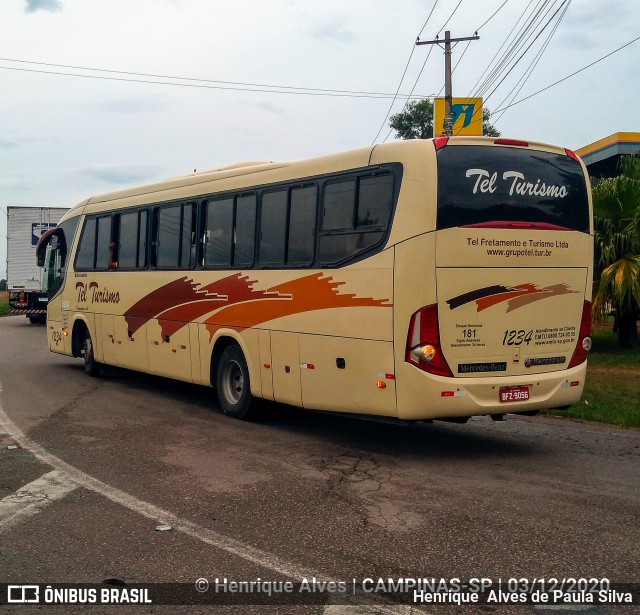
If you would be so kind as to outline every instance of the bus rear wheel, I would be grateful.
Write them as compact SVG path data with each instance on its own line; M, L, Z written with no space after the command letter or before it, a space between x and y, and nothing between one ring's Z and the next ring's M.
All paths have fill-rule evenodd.
M225 415L241 420L250 418L253 411L254 401L250 388L250 382L248 369L245 357L240 347L234 344L224 349L217 363L216 376L216 388L219 405Z
M84 369L86 374L91 377L96 377L101 375L100 368L100 364L95 359L94 348L90 334L87 330L82 343L82 354L84 361Z

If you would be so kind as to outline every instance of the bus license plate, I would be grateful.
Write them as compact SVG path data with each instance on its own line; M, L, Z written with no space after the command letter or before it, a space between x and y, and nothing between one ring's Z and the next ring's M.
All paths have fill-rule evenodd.
M499 392L500 398L500 402L516 402L525 401L529 400L530 396L529 387L525 386L520 387L509 387L501 388Z

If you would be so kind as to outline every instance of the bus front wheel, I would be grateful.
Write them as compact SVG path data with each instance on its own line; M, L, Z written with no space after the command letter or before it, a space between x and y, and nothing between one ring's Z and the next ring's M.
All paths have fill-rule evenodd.
M239 346L231 345L224 349L218 361L216 373L216 388L219 404L224 414L237 419L246 419L250 418L254 400L250 388L250 382L248 369L245 357Z

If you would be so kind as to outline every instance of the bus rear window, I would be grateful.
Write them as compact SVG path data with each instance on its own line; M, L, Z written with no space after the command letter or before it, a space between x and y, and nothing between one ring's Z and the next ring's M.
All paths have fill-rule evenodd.
M438 151L438 209L437 228L442 229L500 222L521 222L550 225L589 233L589 213L586 181L580 164L570 156L523 148L472 146L447 146Z

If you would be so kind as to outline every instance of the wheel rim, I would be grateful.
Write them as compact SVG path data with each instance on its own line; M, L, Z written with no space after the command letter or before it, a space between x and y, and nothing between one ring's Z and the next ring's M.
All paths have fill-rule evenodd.
M225 367L222 376L222 387L224 396L229 403L233 405L237 404L241 399L244 388L244 376L239 363L235 361L230 361Z
M90 337L86 337L84 344L84 360L85 368L88 369L91 367L93 361L92 342Z

